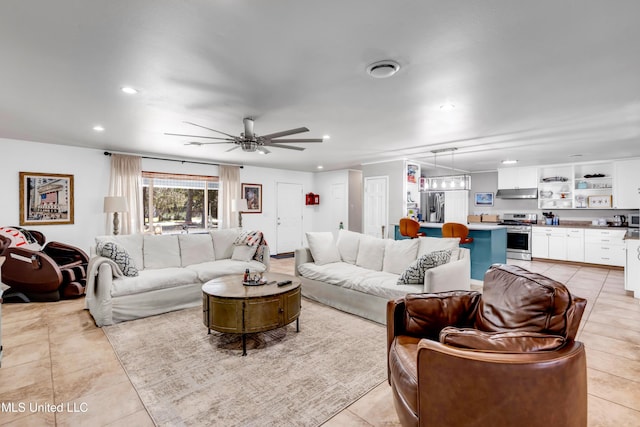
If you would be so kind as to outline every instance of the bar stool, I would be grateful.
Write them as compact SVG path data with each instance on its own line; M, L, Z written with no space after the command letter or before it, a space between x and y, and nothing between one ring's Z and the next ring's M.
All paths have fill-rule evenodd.
M474 239L470 237L468 237L469 231L468 227L466 225L459 223L444 223L442 229L442 237L454 237L460 239L460 245L465 244L472 243Z
M401 218L399 224L399 230L401 235L407 237L412 238L423 237L427 235L423 232L419 232L420 226L419 222L409 218Z

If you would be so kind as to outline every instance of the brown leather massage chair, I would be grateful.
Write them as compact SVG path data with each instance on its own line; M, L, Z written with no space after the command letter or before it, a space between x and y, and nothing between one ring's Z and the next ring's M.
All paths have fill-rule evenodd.
M12 246L12 240L4 233L0 233L0 254L6 258L2 268L2 282L11 287L4 292L4 302L55 301L83 296L85 292L88 257L86 253L78 248L67 244L56 242L50 242L45 245L46 240L43 234L34 230L26 230L13 227L35 241L36 245L28 246L41 246L40 250Z
M460 291L426 294L410 294L400 299L389 301L387 308L388 354L388 378L399 418L403 426L470 426L585 427L587 423L587 394L586 357L583 343L574 341L587 300L571 295L564 285L551 279L516 266L495 264L489 268L484 279L483 292Z

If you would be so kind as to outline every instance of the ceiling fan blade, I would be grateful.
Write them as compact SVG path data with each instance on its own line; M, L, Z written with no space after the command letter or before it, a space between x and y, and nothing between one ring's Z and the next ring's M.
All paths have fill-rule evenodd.
M269 141L272 143L321 143L325 140L319 139L315 138L317 139L273 139Z
M224 144L233 143L233 141L227 141L207 142L203 142L191 141L193 142L188 142L183 145L190 146L200 146L205 145L220 144Z
M191 125L206 129L211 131L225 135L235 139L237 138L236 136L232 135L213 129L200 125L196 124L192 122L185 121L184 123L191 124Z
M286 145L272 144L267 145L270 147L274 147L288 149L300 151L304 151L306 149L302 147L288 146Z
M192 137L200 138L213 139L228 141L232 142L236 140L234 139L228 138L214 137L195 135L180 134L170 133L165 133L165 135L173 136Z
M241 146L237 145L233 147L225 151L225 152L229 152L234 150L240 147Z
M262 153L263 154L270 154L268 153L272 152L263 146L259 147L258 147L256 151L258 151Z
M309 129L305 127L301 127L299 128L283 131L261 136L262 139L271 139L295 134L309 131Z

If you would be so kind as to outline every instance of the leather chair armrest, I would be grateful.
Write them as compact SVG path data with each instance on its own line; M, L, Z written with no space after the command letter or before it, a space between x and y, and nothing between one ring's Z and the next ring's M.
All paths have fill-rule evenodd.
M2 267L2 281L6 284L18 290L24 289L26 287L31 290L35 289L39 292L49 292L56 291L59 287L63 279L61 271L56 262L44 252L12 247L14 248L7 248L3 254L6 258L5 263Z
M587 423L587 396L586 357L583 343L572 341L558 351L514 354L479 352L455 348L430 340L422 340L418 347L418 399L419 417L422 426L463 425L477 425L506 426L521 425L524 419L527 426L536 427L559 425L570 427L585 427Z
M404 333L403 322L403 318L405 309L404 298L400 298L395 300L389 300L387 303L386 322L387 332L387 364L389 364L389 355L392 343L395 337ZM390 382L390 371L389 366L387 366L388 381Z

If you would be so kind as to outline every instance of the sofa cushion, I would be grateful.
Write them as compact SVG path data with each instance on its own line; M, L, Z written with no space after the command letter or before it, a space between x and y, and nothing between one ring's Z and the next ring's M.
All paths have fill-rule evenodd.
M384 251L383 266L382 270L390 273L399 274L403 273L411 263L415 261L419 245L418 239L407 239L403 240L387 240Z
M205 283L210 280L223 276L233 274L243 274L248 267L251 273L263 272L267 269L265 265L257 261L253 260L246 262L235 261L230 259L224 259L187 266L186 268L196 274L200 282Z
M428 237L420 237L419 239L420 245L418 251L417 258L429 253L440 250L450 249L454 249L459 247L459 238L436 238L426 236Z
M367 269L378 271L382 271L384 252L386 244L386 240L381 239L366 235L362 235L359 244L358 253L356 261L356 265Z
M127 235L111 235L99 236L95 238L96 244L104 242L113 242L125 249L132 259L138 269L144 269L143 242L143 234L129 234Z
M137 266L127 251L121 246L113 242L102 242L98 244L96 249L97 255L111 259L120 269L125 276L133 277L138 276L139 272Z
M213 240L214 251L216 260L229 259L232 257L234 246L234 242L240 233L240 229L229 229L213 230L210 232Z
M144 235L143 251L144 255L144 263L145 269L154 269L174 267L181 267L180 248L177 235Z
M426 270L448 263L451 260L452 250L439 250L424 255L414 261L403 271L398 280L398 284L423 284Z
M572 297L567 288L561 283L539 274L531 272L515 265L505 265L495 264L490 267L484 277L483 294L476 316L475 328L486 332L504 332L510 330L536 332L566 336L567 331L567 312L572 302Z
M352 264L356 263L357 256L359 245L360 238L362 234L342 229L340 229L338 234L337 245L342 261Z
M334 240L332 232L307 232L306 235L310 250L314 260L317 265L322 265L341 261L340 254Z
M177 267L178 268L162 268L143 270L135 277L130 277L114 278L112 284L111 293L112 297L136 294L148 292L154 290L170 288L178 286L199 283L197 274L187 268Z
M539 351L552 351L561 348L565 343L565 339L561 336L522 331L498 332L484 332L476 329L466 328L446 327L440 332L439 341L445 344L461 348L490 352L509 353L527 353Z
M181 263L182 267L194 264L215 260L212 236L208 233L201 233L199 234L182 234L178 235L178 239L180 247Z

